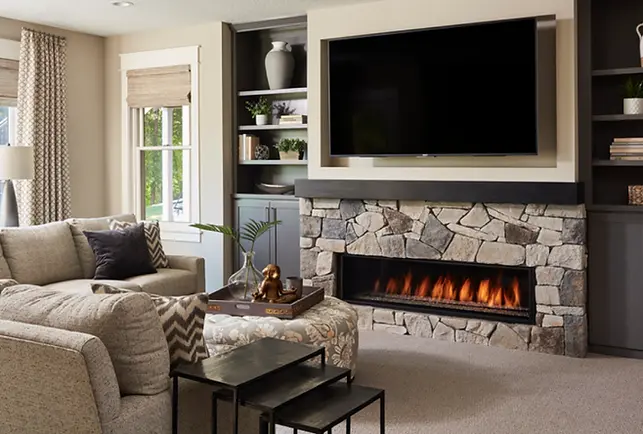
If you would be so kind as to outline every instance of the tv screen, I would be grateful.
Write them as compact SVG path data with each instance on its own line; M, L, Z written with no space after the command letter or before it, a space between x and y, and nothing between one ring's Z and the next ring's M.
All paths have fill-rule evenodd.
M499 155L536 154L538 148L537 97L537 18L495 22L329 41L330 152L334 156L376 156Z

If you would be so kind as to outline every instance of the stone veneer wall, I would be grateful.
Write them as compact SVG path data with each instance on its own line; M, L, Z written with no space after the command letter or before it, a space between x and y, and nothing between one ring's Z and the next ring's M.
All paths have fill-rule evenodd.
M459 342L464 342L581 357L587 353L586 286L586 215L584 206L567 206L532 204L449 203L301 198L300 203L300 221L301 273L307 284L324 287L328 294L335 294L336 284L335 255L346 252L358 255L457 261L535 267L537 315L535 326L422 314L358 306L360 328Z

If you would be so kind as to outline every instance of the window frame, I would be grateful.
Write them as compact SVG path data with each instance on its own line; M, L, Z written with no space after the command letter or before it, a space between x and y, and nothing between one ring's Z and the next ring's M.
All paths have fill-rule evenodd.
M0 39L0 58L19 61L20 53L20 42L6 39ZM17 100L16 102L16 106L9 106L9 143L12 145L16 145L17 127Z
M191 102L189 108L190 148L189 191L184 191L184 207L188 196L187 210L188 210L187 222L160 221L162 240L200 243L202 239L202 231L188 226L193 222L200 222L199 155L199 46L185 47L132 53L120 54L121 66L122 145L122 208L124 212L133 212L139 220L144 219L144 200L142 193L141 152L137 145L143 141L140 139L143 109L130 108L127 104L127 70L182 65L190 65L191 77ZM137 113L141 114L137 120Z

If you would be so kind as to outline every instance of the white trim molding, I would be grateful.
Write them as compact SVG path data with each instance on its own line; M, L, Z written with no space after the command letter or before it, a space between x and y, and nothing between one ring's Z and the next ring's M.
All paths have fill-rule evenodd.
M122 154L122 212L133 212L139 220L143 218L143 207L141 203L140 184L140 170L136 170L139 161L135 144L139 142L139 119L134 119L133 110L127 106L127 71L131 70L179 65L190 65L191 75L190 132L190 187L186 194L189 201L189 214L187 222L160 222L162 240L201 243L202 232L189 226L190 222L200 221L200 168L199 150L200 144L199 129L199 82L200 46L190 46L177 48L121 54L120 59L121 81L122 139L121 148Z

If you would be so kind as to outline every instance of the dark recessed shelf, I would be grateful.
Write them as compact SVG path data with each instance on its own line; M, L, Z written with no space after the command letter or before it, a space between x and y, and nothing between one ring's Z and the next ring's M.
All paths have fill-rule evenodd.
M632 115L616 114L611 115L595 115L591 118L595 121L639 121L643 120L643 115Z
M591 71L593 76L615 76L626 75L639 74L643 74L643 67L632 67L628 68L604 69Z
M303 94L303 95L307 94L307 87L301 87L295 88L269 90L261 90L239 91L239 97L264 96Z
M631 205L621 205L599 204L595 204L587 207L588 211L614 212L642 213L643 213L643 206Z
M639 161L631 160L595 160L592 162L593 166L622 166L620 167L627 166L643 166L643 160Z
M239 161L238 164L241 165L272 166L306 166L309 162L306 160L247 160L243 161Z
M253 199L276 200L286 200L297 201L300 199L293 195L264 194L260 193L237 193L232 196L236 199Z
M281 125L274 125L245 125L239 126L239 131L260 131L281 130L300 130L307 129L308 125L306 124Z

